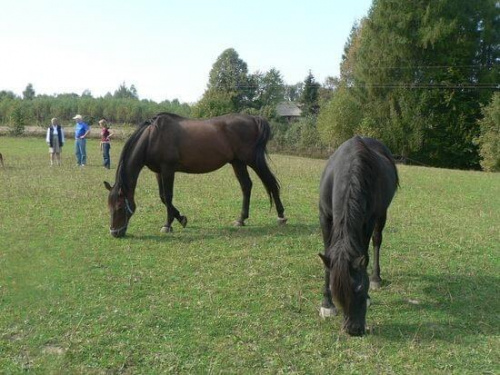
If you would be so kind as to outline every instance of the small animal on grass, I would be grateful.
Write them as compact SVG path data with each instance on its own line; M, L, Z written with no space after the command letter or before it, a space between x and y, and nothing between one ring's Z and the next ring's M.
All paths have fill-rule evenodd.
M322 175L320 185L319 216L324 245L324 254L319 254L324 264L325 272L323 299L320 311L322 317L335 315L337 311L335 305L343 311L343 327L351 336L361 336L365 334L367 306L369 302L369 287L379 288L381 284L379 260L379 254L382 241L382 232L386 222L387 210L399 185L398 174L392 154L387 147L378 140L356 136L342 144L329 159ZM370 238L373 242L373 270L370 280L368 276L369 250Z
M0 155L0 166L3 167L4 167L4 165L3 156L1 152Z
M168 113L161 113L146 121L132 134L123 147L117 168L114 187L105 181L104 185L109 190L108 203L110 214L110 234L115 237L123 237L126 233L129 221L135 210L134 194L140 171L146 166L156 174L161 201L166 207L166 222L161 229L162 234L171 232L174 218L185 228L188 219L172 204L175 172L180 172L197 174L215 171L228 163L231 164L242 191L243 199L240 217L236 220L235 225L243 226L248 217L252 184L247 167L252 168L263 183L271 203L275 205L279 224L286 223L283 206L280 197L280 186L278 180L268 167L267 160L266 145L270 136L270 127L267 121L261 117L239 114L227 115L205 120L195 120Z

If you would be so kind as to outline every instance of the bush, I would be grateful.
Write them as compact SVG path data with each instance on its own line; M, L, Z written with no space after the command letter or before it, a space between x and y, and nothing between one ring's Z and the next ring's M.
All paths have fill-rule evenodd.
M316 118L313 116L309 116L290 123L278 121L272 121L271 126L272 136L271 149L276 152L280 152L309 157L328 157L329 151L325 144L321 142L316 124Z
M16 105L12 112L11 116L11 120L9 124L9 134L15 136L20 136L24 133L26 120L26 112L22 105Z

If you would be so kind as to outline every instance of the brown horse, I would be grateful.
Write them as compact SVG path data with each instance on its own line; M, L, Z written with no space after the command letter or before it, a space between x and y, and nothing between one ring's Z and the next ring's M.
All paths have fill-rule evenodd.
M235 225L243 226L245 221L249 216L249 208L252 183L246 166L251 167L262 181L270 198L271 205L275 204L279 223L284 224L286 220L282 203L280 199L280 185L268 166L266 160L266 145L270 136L270 128L268 122L259 117L238 114L228 115L206 120L195 120L168 113L161 113L145 122L133 133L124 145L117 168L114 187L104 181L105 187L109 190L108 203L111 216L110 233L115 237L121 237L125 235L130 218L135 211L134 192L140 171L145 165L156 174L161 199L167 209L167 220L160 232L172 232L172 223L175 218L185 227L188 219L181 214L172 203L175 172L194 173L206 173L214 171L228 163L232 165L235 174L240 184L243 195L242 212Z
M379 251L382 240L382 231L386 222L387 211L398 185L398 174L392 155L386 146L374 139L354 137L341 145L329 159L322 176L320 186L319 216L323 237L325 254L319 254L325 264L325 276L324 297L321 308L321 316L329 316L335 313L332 297L338 307L342 307L344 318L344 325L350 335L359 336L365 334L365 321L369 286L376 288L380 287ZM367 269L369 257L368 252L370 237L373 241L374 265L370 283L368 279Z

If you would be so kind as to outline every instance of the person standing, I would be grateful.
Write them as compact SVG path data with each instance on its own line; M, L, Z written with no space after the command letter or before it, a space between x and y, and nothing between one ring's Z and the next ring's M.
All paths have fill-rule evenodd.
M78 114L72 119L76 120L75 131L75 154L77 161L77 166L85 166L86 162L86 138L90 132L90 126L83 121L83 117Z
M105 119L100 119L99 124L101 128L101 141L100 145L103 156L103 166L108 169L110 169L110 138L112 134L109 129L109 125Z
M61 153L65 140L64 136L64 132L57 118L51 118L51 125L47 128L46 141L49 146L50 164L52 167L56 163L57 165L61 165Z

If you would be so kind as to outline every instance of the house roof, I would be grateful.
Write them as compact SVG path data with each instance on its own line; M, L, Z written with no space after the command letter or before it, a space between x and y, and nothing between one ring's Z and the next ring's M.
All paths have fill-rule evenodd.
M300 117L302 113L302 110L298 107L296 103L287 101L286 102L282 102L277 105L276 110L277 114L282 117Z

